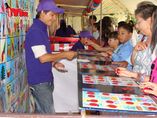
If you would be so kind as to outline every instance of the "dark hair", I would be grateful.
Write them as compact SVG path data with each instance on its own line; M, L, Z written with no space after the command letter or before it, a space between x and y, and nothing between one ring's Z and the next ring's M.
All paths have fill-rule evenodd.
M63 19L61 19L60 22L60 29L61 29L66 32L67 26L66 25L66 21Z
M124 24L126 24L126 22L125 21L121 21L119 22L118 23L118 28Z
M38 13L37 11L36 18L37 19L39 19L41 14L41 11L39 11ZM43 10L43 11L46 15L49 11L50 10Z
M135 15L139 15L145 20L149 18L150 16L151 18L154 10L155 5L151 4L146 4L144 5L139 5L135 11Z
M111 17L105 16L104 16L102 20L102 38L105 43L109 42L108 41L108 36L111 31L112 33L112 27L113 29L112 25L112 21Z
M93 19L93 20L97 21L97 17L95 15L91 15L89 18L89 19Z
M100 25L101 24L97 23L92 24L95 26L97 30L100 30Z
M111 26L112 24L112 18L108 16L104 16L102 20L102 24L104 25Z
M149 5L154 5L152 2L148 1L143 1L137 4L137 8L142 6L144 5L151 4Z
M152 39L151 44L152 52L153 52L157 43L157 35L156 37L157 33L157 6L153 9L155 9L152 16L153 20L154 20L152 26L153 24L152 33Z
M127 30L128 32L133 33L133 27L128 24L129 23L125 23L118 27L119 28L123 28Z
M116 31L114 31L110 33L109 34L108 38L112 38L117 39L118 37L118 32Z
M134 22L132 21L134 20L129 20L128 24L133 27L135 26Z

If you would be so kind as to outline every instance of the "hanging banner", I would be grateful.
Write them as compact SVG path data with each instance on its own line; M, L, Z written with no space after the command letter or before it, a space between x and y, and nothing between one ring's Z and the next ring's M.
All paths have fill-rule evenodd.
M102 1L103 0L91 0L91 1L88 6L85 10L84 14L87 13L89 13L93 11L99 6Z

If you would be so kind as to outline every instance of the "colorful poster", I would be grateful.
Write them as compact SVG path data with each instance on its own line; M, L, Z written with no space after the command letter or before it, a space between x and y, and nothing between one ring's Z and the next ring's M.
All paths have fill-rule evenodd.
M92 109L97 109L108 111L106 110L111 110L124 112L128 111L129 112L135 112L152 113L156 113L157 115L157 105L151 97L145 95L141 95L123 94L106 93L100 92L86 91L82 91L82 106L83 108Z
M82 80L84 84L99 84L104 85L119 86L124 86L137 87L138 85L132 78L122 77L113 77L109 76L95 75L82 75Z
M0 63L0 81L4 81L7 77L6 70L6 64L2 63L1 65Z
M2 34L1 38L4 39L6 39L6 35L8 34L7 27L7 15L6 14L2 14L2 22L1 20L2 24Z
M20 93L19 83L18 79L14 79L11 83L11 94L12 92L11 97L11 103L12 103L16 102Z
M18 53L18 43L19 37L14 37L14 57L17 57Z
M14 37L9 38L12 40L10 40L11 42L11 59L13 59L15 54L15 48L14 50L15 46L14 41Z
M1 20L0 25L0 41L2 39L3 33L3 21L2 23L3 19L3 15L0 11L0 22Z
M7 61L10 61L11 59L11 41L10 37L7 37Z
M11 93L12 95L11 90L11 83L9 83L4 87L6 87L5 91L6 89L6 103L8 107L7 109L8 111L11 106Z
M0 63L1 63L5 62L7 57L6 58L7 52L7 40L5 39L1 39L0 42Z
M12 8L16 8L16 0L11 0L11 6Z
M3 87L1 87L0 90L0 113L4 112L6 107L5 94Z
M15 66L14 72L14 76L15 78L19 76L19 70L20 72L19 65L19 57L18 57L14 59L14 68Z

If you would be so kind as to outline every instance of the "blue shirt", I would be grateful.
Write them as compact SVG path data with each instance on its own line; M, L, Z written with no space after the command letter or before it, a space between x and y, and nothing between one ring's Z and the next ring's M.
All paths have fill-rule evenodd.
M76 42L73 46L71 50L73 51L77 51L79 49L85 49L84 45L82 44L80 40Z
M38 19L35 19L33 22L32 26L31 26L26 35L25 47L26 55L26 64L28 76L28 83L31 85L33 85L48 82L52 82L53 80L53 75L51 70L52 68L52 64L51 62L41 63L38 58L35 58L34 54L31 48L32 46L43 45L47 48L46 49L47 53L51 53L50 47L50 43L47 31L47 26L43 22Z
M115 61L127 61L128 63L128 69L132 68L131 67L131 60L130 60L133 49L133 47L130 41L131 40L127 41L126 43L122 44L119 45L117 49L116 49L112 55L112 60Z

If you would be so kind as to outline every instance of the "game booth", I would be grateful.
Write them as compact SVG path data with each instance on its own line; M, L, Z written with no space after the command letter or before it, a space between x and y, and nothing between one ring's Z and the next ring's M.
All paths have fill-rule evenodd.
M0 117L11 117L19 118L23 117L30 118L42 117L47 118L51 117L58 118L96 118L98 117L103 118L124 117L128 118L135 117L140 118L157 117L157 100L155 96L146 94L139 88L139 83L132 78L119 76L115 73L115 69L119 66L112 64L112 59L103 56L91 46L85 46L85 50L77 50L77 57L71 61L64 59L59 61L65 65L66 72L61 72L52 67L52 71L54 76L54 88L53 97L55 110L56 114L53 115L49 114L34 114L34 101L27 82L27 72L25 58L25 36L35 17L36 11L36 7L40 0L0 0ZM107 14L112 16L111 11L114 12L114 17L122 18L123 12L125 13L132 14L127 9L135 8L137 4L143 0L138 0L136 2L121 0L55 0L57 6L65 9L65 14L58 16L58 20L64 18L71 25L75 28L78 33L86 23L87 16L95 14L100 19ZM72 47L79 40L79 34L71 37L60 37L50 34L50 40L51 50L53 54L65 51L70 51ZM150 0L157 5L157 1ZM101 38L98 42L101 44ZM132 18L132 15L127 17ZM106 9L105 13L102 11ZM117 13L118 10L121 13ZM100 37L102 32L100 31Z
M103 115L110 112L113 116L114 113L119 113L124 115L129 114L134 114L138 117L139 114L145 116L142 114L149 115L155 115L157 112L157 108L156 99L152 96L145 95L138 86L140 84L131 78L125 77L120 77L115 73L115 69L118 65L111 64L111 59L100 56L99 52L95 51L90 47L86 47L86 50L79 50L77 58L72 61L62 60L61 61L65 66L68 72L62 74L54 69L52 70L56 79L54 81L55 85L54 96L55 110L59 113L78 113L79 111L83 114L94 113ZM68 38L54 37L50 40L53 40L52 48L53 52L57 51L70 50L72 46L78 39L76 38Z

